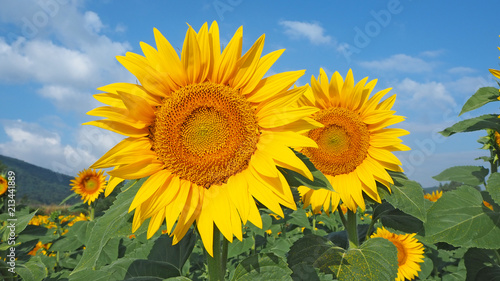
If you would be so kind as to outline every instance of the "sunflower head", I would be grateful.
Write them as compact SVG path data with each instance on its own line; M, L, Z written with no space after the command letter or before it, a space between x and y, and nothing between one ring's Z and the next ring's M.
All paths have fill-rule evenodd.
M282 206L296 208L291 189L276 165L298 172L311 179L311 172L289 147L316 147L316 143L301 133L322 126L308 116L320 110L311 106L296 106L297 100L308 90L306 86L289 89L305 71L291 71L263 77L284 50L279 50L261 57L265 35L261 36L246 53L242 54L242 28L238 29L224 50L221 51L218 26L215 21L210 27L205 23L198 32L189 26L180 57L165 37L155 28L156 48L140 43L145 56L129 53L117 59L136 76L140 84L117 83L99 88L105 92L94 96L107 105L93 110L87 114L108 118L87 123L128 136L98 160L92 168L113 168L106 195L122 180L148 177L134 198L129 211L134 210L133 232L149 217L148 237L152 236L165 221L168 234L173 235L173 243L180 241L194 221L207 251L211 256L214 226L230 241L235 237L242 239L241 225L249 221L261 228L262 223L255 199L283 218Z
M443 191L433 191L432 193L428 193L424 194L424 198L429 200L433 202L435 202L440 198L442 197Z
M394 183L387 170L402 172L401 163L391 152L395 151L408 150L409 148L401 143L400 137L409 133L405 130L387 127L403 121L403 117L394 115L395 111L391 109L395 101L395 94L381 101L390 89L380 91L369 97L376 84L377 80L373 80L367 83L368 77L355 84L351 69L347 74L345 81L337 71L332 75L330 82L324 70L320 68L320 74L317 80L312 76L310 89L299 101L299 105L313 106L321 110L311 116L314 120L321 123L324 127L308 131L307 136L316 141L319 147L304 148L302 151L311 161L328 179L336 192L324 190L312 190L306 187L299 188L305 206L311 205L316 211L322 208L327 212L335 210L340 200L352 211L356 211L358 206L365 210L364 193L375 201L380 202L376 181L383 184L390 190L390 185Z
M0 173L0 196L6 193L7 189L8 189L8 182L4 175L1 175Z
M97 199L100 193L102 193L106 186L105 176L103 175L104 171L100 170L99 171L92 169L84 169L83 171L79 172L77 177L71 181L70 185L75 193L81 195L83 201L89 205Z
M421 243L414 237L417 233L409 234L399 234L391 233L383 227L378 229L375 233L371 235L372 238L377 237L385 238L394 244L397 248L398 266L398 273L396 281L413 280L421 269L420 263L423 263L424 254L424 248L422 243Z

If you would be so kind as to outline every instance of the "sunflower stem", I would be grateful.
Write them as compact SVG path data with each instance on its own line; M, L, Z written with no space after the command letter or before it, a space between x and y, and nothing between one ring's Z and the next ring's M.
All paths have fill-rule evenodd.
M89 221L93 221L94 219L95 214L95 210L94 203L91 203L90 206L90 208Z
M357 230L357 218L356 213L349 209L348 208L347 215L347 228L346 228L348 236L349 244L349 248L354 248L352 249L358 248L359 244Z
M347 232L347 230L348 226L347 221L339 204L337 208L337 209L341 220L343 225Z
M225 274L225 270L223 272L223 268L225 269L226 265L223 265L223 256L221 252L221 247L220 230L214 225L213 238L213 256L210 256L207 252L207 260L209 280L212 281L223 281ZM228 253L225 253L226 258Z

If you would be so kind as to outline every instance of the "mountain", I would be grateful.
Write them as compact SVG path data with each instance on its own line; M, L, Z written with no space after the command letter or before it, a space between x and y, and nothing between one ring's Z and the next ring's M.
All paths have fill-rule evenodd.
M0 156L0 162L5 166L6 171L14 171L16 175L16 201L18 202L22 199L28 199L30 203L54 204L58 204L65 198L73 193L70 186L70 181L73 177L55 172L17 159L1 155ZM68 203L72 203L70 200Z

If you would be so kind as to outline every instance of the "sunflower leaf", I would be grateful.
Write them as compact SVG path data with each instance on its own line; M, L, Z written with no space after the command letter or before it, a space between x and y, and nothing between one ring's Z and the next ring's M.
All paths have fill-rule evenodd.
M497 101L498 101L499 94L498 89L497 89L493 87L484 87L482 88L481 88L474 94L469 98L462 108L461 112L460 112L459 116L465 113L478 108L490 102Z
M288 263L293 272L292 276L298 280L318 280L315 268L319 268L321 272L331 274L340 281L345 280L392 280L396 278L398 268L397 255L397 249L391 242L383 238L372 238L363 243L359 248L346 250L333 244L325 238L313 235L308 235L295 242L290 251L288 257Z
M394 181L394 185L391 185L391 193L389 193L385 186L378 184L378 191L382 199L384 199L396 208L424 222L426 221L426 211L423 194L423 189L417 182L409 180L402 176L395 175L391 173Z
M16 266L16 273L17 273L21 276L23 280L28 281L40 281L47 277L47 270L45 264L41 261L41 257L36 256L32 258L27 262L23 264L20 264Z
M483 198L479 191L469 186L462 186L455 190L447 192L428 209L427 220L424 225L426 239L433 243L441 242L445 242L457 247L475 247L489 249L496 249L500 248L500 219L500 213L492 211L482 204Z
M309 159L309 158L301 153L294 150L294 152L298 158L300 158L311 172L313 176L313 181L294 171L279 167L278 168L285 178L290 186L294 186L296 187L301 186L305 186L312 189L316 190L321 189L325 189L330 191L334 191L334 190L329 181L322 172L317 169L316 168Z
M485 183L485 178L488 174L489 170L481 166L457 166L446 169L439 174L433 177L435 180L442 181L454 181L459 182L473 187Z
M491 174L487 182L487 186L486 189L496 204L500 205L500 173L494 173L492 174Z
M262 253L255 255L251 256L242 261L236 268L233 276L231 280L235 281L244 280L293 280L290 276L292 272L288 267L284 259L278 256L271 253L266 254Z
M111 238L117 236L117 232L121 232L124 226L129 225L128 221L133 214L128 213L128 209L135 195L140 187L146 179L145 178L138 181L131 181L122 188L122 192L118 194L113 204L105 213L105 214L97 219L93 228L89 236L87 236L87 241L86 249L79 263L71 274L72 275L76 274L79 271L86 271L95 268L98 260L102 253L104 248Z
M500 276L500 267L495 261L493 257L495 256L494 251L490 250L471 248L466 253L464 257L465 265L467 272L467 280L496 280L492 277L496 277Z
M498 122L498 115L494 114L487 114L481 116L461 121L451 126L440 132L444 136L450 136L456 133L463 132L468 132L481 130L486 129L492 129L500 131L500 122Z

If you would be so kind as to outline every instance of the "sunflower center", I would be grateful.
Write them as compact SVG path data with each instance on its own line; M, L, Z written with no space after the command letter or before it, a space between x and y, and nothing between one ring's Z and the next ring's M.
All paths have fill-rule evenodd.
M98 186L98 182L95 178L91 177L86 177L83 182L84 187L86 191L94 191Z
M314 117L315 120L322 123L325 127L311 130L308 136L318 143L318 148L307 148L303 151L311 160L316 167L324 173L333 176L341 174L347 174L355 170L363 161L367 157L370 137L369 131L366 125L361 119L358 114L346 108L337 107L320 111Z
M226 182L229 177L238 173L247 168L251 157L255 151L259 135L259 129L254 110L246 99L240 95L238 91L230 87L210 82L204 82L183 87L176 91L169 97L164 99L162 104L157 109L156 118L150 129L153 143L152 148L164 164L166 169L184 179L208 188L212 185L218 185Z
M398 264L400 266L406 263L407 255L405 247L398 241L390 241L396 246L397 250Z

